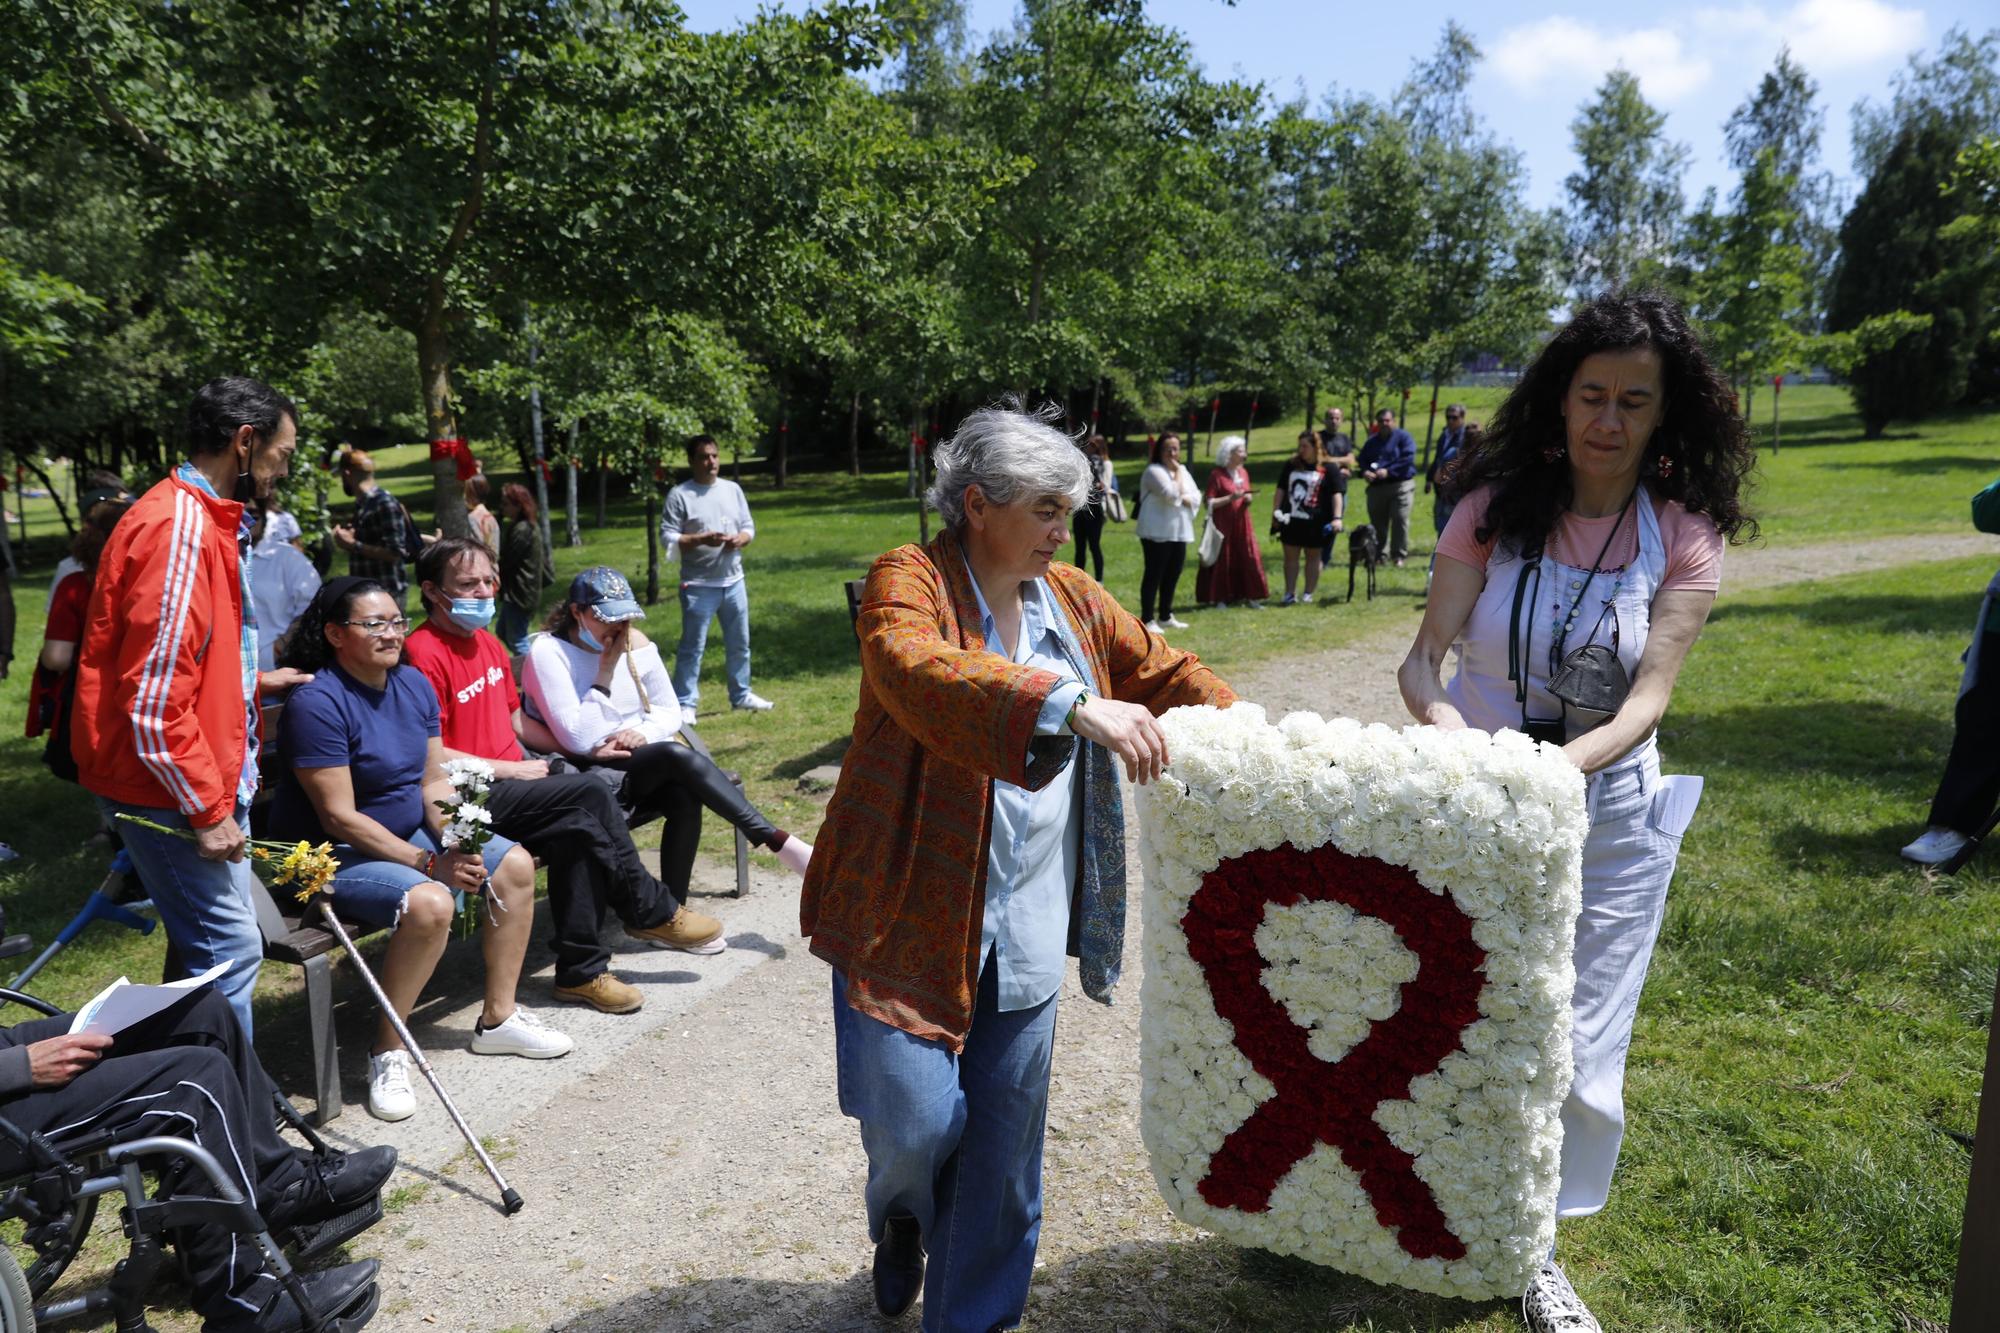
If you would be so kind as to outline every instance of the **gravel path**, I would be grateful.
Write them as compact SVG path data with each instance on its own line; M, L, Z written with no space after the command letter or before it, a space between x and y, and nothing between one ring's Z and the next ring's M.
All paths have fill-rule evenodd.
M448 1085L480 1131L496 1135L507 1175L528 1199L526 1212L507 1220L488 1204L494 1193L423 1089L414 1121L382 1127L356 1105L335 1126L347 1136L398 1142L407 1154L399 1206L354 1251L383 1259L385 1300L375 1330L563 1329L583 1333L683 1330L874 1329L861 1191L865 1164L854 1129L834 1107L828 974L796 935L796 879L760 872L750 900L713 899L738 947L710 959L640 951L620 957L619 970L649 995L643 1014L617 1019L547 1006L548 957L532 958L522 997L580 1040L577 1054L549 1065L473 1058L460 1050L476 982L472 950L455 946L456 983L425 1025ZM1062 992L1048 1141L1046 1217L1029 1324L1042 1329L1124 1328L1132 1284L1103 1280L1125 1258L1199 1235L1168 1216L1146 1168L1138 1133L1138 916L1135 902L1120 1003L1108 1009L1084 998L1072 977ZM1354 717L1401 722L1393 674L1415 625L1312 655L1263 664L1233 682L1275 715L1325 702L1324 681L1337 678ZM1892 564L1993 552L1989 537L1904 538L1729 554L1729 589L1790 583ZM355 1095L367 1020L344 979L343 1039ZM703 867L698 893L727 889L723 869Z

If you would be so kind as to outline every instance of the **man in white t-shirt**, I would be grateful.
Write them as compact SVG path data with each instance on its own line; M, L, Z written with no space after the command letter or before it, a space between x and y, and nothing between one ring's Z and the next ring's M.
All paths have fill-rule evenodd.
M748 605L740 552L754 537L754 527L742 487L719 476L719 447L711 435L697 435L687 443L692 478L674 487L665 501L660 530L662 542L683 565L680 593L683 629L671 679L687 724L695 723L699 696L698 677L709 625L719 617L723 628L726 674L733 708L757 711L769 710L773 703L751 692Z

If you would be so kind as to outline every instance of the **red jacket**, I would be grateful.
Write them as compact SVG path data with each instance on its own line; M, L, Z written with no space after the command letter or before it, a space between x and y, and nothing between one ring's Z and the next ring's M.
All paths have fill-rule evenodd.
M238 532L242 504L211 497L171 476L150 489L119 522L101 556L79 651L71 738L81 784L99 795L122 803L181 811L197 829L212 826L232 814L248 745L241 638L242 614Z

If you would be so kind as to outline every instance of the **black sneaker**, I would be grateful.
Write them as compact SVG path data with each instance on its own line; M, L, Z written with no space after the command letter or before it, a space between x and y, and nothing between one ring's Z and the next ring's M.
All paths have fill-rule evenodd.
M333 1316L340 1333L352 1333L367 1324L379 1306L378 1260L365 1260L299 1276L307 1301L317 1314ZM305 1315L289 1291L281 1285L256 1315L205 1322L204 1333L302 1333L306 1326Z
M262 1213L273 1232L318 1222L342 1215L378 1194L393 1174L399 1157L395 1147L384 1145L343 1153L333 1152L305 1157L301 1174Z

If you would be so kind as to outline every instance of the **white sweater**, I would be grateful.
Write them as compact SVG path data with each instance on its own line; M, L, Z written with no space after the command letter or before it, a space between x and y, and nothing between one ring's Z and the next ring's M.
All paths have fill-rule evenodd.
M1172 474L1163 463L1151 463L1143 472L1141 482L1142 501L1137 521L1137 534L1141 539L1161 541L1192 541L1194 536L1194 516L1201 504L1200 493L1186 467L1176 466Z
M607 694L594 688L602 655L581 648L546 632L532 636L522 673L528 714L545 723L564 752L586 756L616 731L636 729L651 742L671 740L680 730L680 708L657 647L648 642L620 663ZM633 670L644 687L650 708L642 705Z

